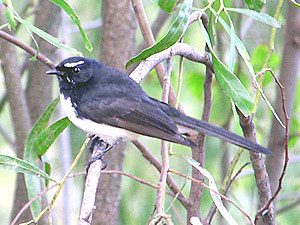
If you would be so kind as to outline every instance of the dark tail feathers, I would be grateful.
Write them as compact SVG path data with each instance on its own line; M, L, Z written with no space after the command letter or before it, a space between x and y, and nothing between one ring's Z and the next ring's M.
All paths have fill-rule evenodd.
M235 134L227 130L210 124L204 121L202 121L186 116L182 114L178 120L176 120L176 123L182 126L195 130L199 131L201 133L222 139L223 140L238 146L255 152L262 153L268 155L272 154L269 150L245 138Z

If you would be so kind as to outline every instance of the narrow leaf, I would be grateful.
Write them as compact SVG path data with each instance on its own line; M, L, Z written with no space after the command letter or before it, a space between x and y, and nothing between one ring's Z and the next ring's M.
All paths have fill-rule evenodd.
M51 116L59 101L59 98L56 98L47 108L35 124L28 137L27 138L25 145L24 158L24 160L33 165L37 167L37 162L38 158L32 147L34 142L34 140L39 134L43 130L47 127L49 121ZM37 194L41 192L41 187L40 180L38 177L25 174L25 182L28 195L28 198L31 199ZM41 211L41 199L36 199L30 206L31 213L34 218L38 216Z
M50 162L46 155L42 155L44 156L41 156L41 159L44 164L45 173L50 176L51 172L51 167ZM48 189L49 183L49 182L47 179L45 182L45 185Z
M171 13L173 11L177 4L178 0L159 0L158 3L158 4L160 7L162 9L168 13Z
M11 156L0 154L0 170L14 171L16 172L23 173L40 177L44 178L46 180L50 180L58 183L53 179L47 174L43 171L41 170L37 167L25 161Z
M212 50L211 44L207 33L205 29L202 24L201 22L200 25L202 29L204 37L210 49L211 55L212 53L212 58L214 73L218 84L228 97L232 99L236 106L240 109L243 114L247 116L250 115L252 109L254 105L254 103L251 97L246 89L237 77L227 69L227 68L218 58Z
M214 33L213 28L214 24L213 15L214 14L210 13L208 25L208 30L207 30L211 43L212 46L216 45L215 44Z
M209 190L212 198L219 211L226 221L231 225L237 225L237 223L234 219L230 214L223 204L221 199L220 196L215 193L216 192L218 193L220 193L219 192L213 177L206 169L202 168L198 162L191 158L187 158L187 161L194 167L202 174L208 179L209 183L209 187L212 189L212 190L211 190ZM214 192L212 191L213 190L216 191Z
M13 13L13 8L11 0L8 0L7 3L7 7L5 11L4 12L5 17L10 27L14 30L15 30L17 24L15 20L15 17Z
M259 21L266 24L276 28L280 28L281 26L281 24L274 18L269 15L264 13L260 13L249 9L237 8L225 8L229 11L231 11L243 14L248 16L255 20Z
M229 71L233 73L234 69L235 53L235 44L236 46L235 42L236 38L235 38L236 36L233 23L232 22L231 18L227 15L230 22L231 31L230 34L230 41L231 39L230 45L230 49L229 60L228 67Z
M251 97L246 89L237 77L227 69L225 65L219 60L215 54L211 51L212 55L213 66L216 79L219 85L226 95L231 98L236 105L241 111L245 116L247 116L251 114L251 110L253 109L254 103Z
M35 176L25 174L25 180L26 188L29 200L33 198L39 193L42 191L41 188L40 178ZM41 210L41 199L39 198L37 199L31 203L30 208L33 218L35 218L40 214Z
M192 6L193 1L191 0L185 0L180 10L176 19L165 36L158 42L154 45L148 48L143 50L140 54L130 59L126 64L126 68L135 63L145 59L152 55L162 51L168 48L177 42L181 37L182 36L188 21L188 20Z
M244 1L249 9L254 10L258 12L261 11L262 8L266 2L266 0L244 0Z
M32 148L38 157L40 157L46 153L49 148L60 134L65 128L69 126L71 122L70 121L67 117L64 118L57 121L47 128L45 129L35 138Z
M298 3L294 0L289 0L294 6L300 9L300 3Z
M20 17L15 17L16 19L17 20L29 29L34 33L43 39L47 41L53 45L63 50L70 52L70 54L81 55L83 54L79 52L76 49L72 48L69 47L61 43L58 39L38 28L24 20Z
M62 0L49 0L58 6L68 14L71 19L77 26L83 39L85 46L86 49L91 52L93 49L93 48L83 28L82 28L80 20L78 16L66 1Z
M1 30L8 26L9 24L7 22L6 24L0 25L0 30Z
M250 61L250 56L242 41L240 40L238 36L236 36L236 46L239 53L243 59L249 71L256 86L261 94L262 97L265 101L267 105L272 112L277 121L281 124L282 127L286 127L284 125L277 114L275 110L265 95L262 89L258 83L256 79L255 73L252 65ZM232 33L230 28L227 24L222 18L223 17L219 17L218 20L228 34ZM214 15L215 16L217 15L215 10L211 8L210 9L211 11Z
M31 142L47 127L51 116L56 107L59 102L59 97L56 97L49 105L37 121L31 131L27 139L26 143L27 143L26 145Z

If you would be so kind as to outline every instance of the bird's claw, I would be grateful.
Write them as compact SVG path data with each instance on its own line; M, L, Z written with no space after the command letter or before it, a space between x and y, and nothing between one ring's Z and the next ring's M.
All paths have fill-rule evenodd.
M103 159L104 154L111 150L113 148L117 146L122 140L122 138L117 139L112 145L107 144L104 140L97 136L95 136L92 141L90 148L89 146L89 151L92 152L93 152L95 146L98 144L100 145L100 147L99 147L101 150L98 154L94 156L90 159L88 164L86 168L86 172L88 172L89 168L90 168L91 164L98 160L100 160L102 161L101 170L103 170L107 167L108 163ZM105 146L101 146L101 145L105 144ZM105 150L102 150L103 148Z

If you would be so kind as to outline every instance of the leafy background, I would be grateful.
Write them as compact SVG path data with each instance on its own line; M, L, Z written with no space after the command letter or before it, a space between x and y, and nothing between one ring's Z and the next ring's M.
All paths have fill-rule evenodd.
M123 176L122 181L122 196L120 210L120 224L145 224L153 208L156 191ZM188 115L200 118L202 106L204 73L204 66L184 60L183 90L181 94L180 101ZM251 56L251 62L256 72L262 68L267 49L267 44L271 28L261 23L254 21L249 21L248 17L242 16L242 24L250 23L250 27L244 30L243 41ZM249 167L233 185L231 198L238 202L248 212L253 216L256 211L256 190L252 171ZM160 176L140 154L133 145L129 144L125 154L124 171L139 177L155 184ZM13 200L13 192L15 185L15 172L1 171L0 176L0 193L2 201L0 201L0 224L7 224ZM94 50L89 52L79 35L79 31L69 19L68 25L71 32L69 36L68 45L80 52L86 57L97 58L99 54L99 32L96 28L86 30ZM222 180L222 156L224 147L218 139L207 138L206 167L213 175L219 186ZM216 83L214 83L213 90L214 103L210 121L214 124L222 125L226 123L231 113L231 104L229 99L225 96ZM70 1L70 3L79 16L83 25L93 21L100 23L101 1L91 0L88 5L85 0ZM298 163L293 163L287 172L284 189L278 202L278 209L288 203L291 197L299 196L299 186L296 172L300 169ZM260 143L264 144L269 130L271 113L264 101L261 101L256 116L256 126ZM51 177L62 178L61 170L62 164L59 150L62 140L58 140L46 154L52 166ZM275 73L279 73L283 44L283 29L279 29L276 36L275 49L271 57L270 65ZM77 220L82 192L83 177L77 177L70 181L74 183L74 197L71 201L74 208L71 218L74 224ZM200 27L194 23L188 30L184 40L200 49L204 49L205 43ZM155 74L151 72L141 85L147 93L156 98L161 98L161 89ZM221 40L222 46L217 46L215 50L224 63L228 63L229 57L230 36L218 28L218 35ZM69 130L73 157L75 156L85 138L84 133L71 125ZM288 224L299 224L300 220L297 214L299 207L295 208L277 216L279 223ZM191 174L191 169L181 157L172 157L171 167L185 174ZM144 3L149 22L153 22L160 8L155 1L145 1ZM11 135L13 131L9 111L6 105L1 113L1 125ZM275 98L274 93L275 85L270 76L266 76L264 84L264 90L271 102ZM182 206L175 201L175 209L170 211L176 224L181 223L180 219L185 220L184 212ZM253 98L254 92L248 71L244 68L240 74L240 80L248 89ZM145 145L150 146L152 153L159 158L160 142L149 138L141 138ZM14 155L13 149L0 134L0 154ZM179 57L172 58L173 69L171 81L175 90L177 85ZM63 224L60 219L63 215L63 209L60 201L54 208L55 224ZM175 19L176 13L171 15L159 34L157 40L161 39ZM208 209L212 201L206 189L202 203L203 213ZM245 218L234 208L229 205L230 213L242 224L246 223ZM272 16L276 7L276 1L269 1L264 8L264 12ZM27 43L30 37L23 25L16 36ZM190 155L190 149L180 146L174 145L174 151L179 155ZM238 123L231 120L231 130L241 135ZM292 152L296 154L298 137L294 137L291 141ZM229 12L235 26L241 18L237 13ZM297 115L292 121L291 132L297 131L298 124ZM84 171L85 161L83 158L74 172ZM280 22L284 25L286 21L285 6L280 17ZM248 154L243 154L239 164L241 167L248 159ZM185 179L173 176L179 186L184 185ZM14 5L16 11L20 11L27 1ZM0 94L4 93L5 86L1 75L0 86ZM54 122L61 117L57 111L49 123ZM137 45L143 41L141 34L137 31ZM190 184L186 182L183 191L187 196ZM54 90L56 97L58 92L57 81L55 81ZM299 107L295 107L294 115L299 114ZM224 3L229 7L233 3L229 0ZM29 16L26 20L31 24L33 18ZM172 203L172 198L166 197L167 203ZM230 151L235 152L237 148L230 146ZM23 52L18 49L18 55L22 56ZM48 196L52 196L53 192L49 191ZM228 22L227 17L221 17ZM214 9L219 9L217 4Z

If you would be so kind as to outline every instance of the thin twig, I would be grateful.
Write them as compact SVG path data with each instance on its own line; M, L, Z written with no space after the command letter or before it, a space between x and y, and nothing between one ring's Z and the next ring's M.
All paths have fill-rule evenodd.
M140 28L147 46L151 46L155 44L155 40L151 30L151 28L144 9L143 4L141 0L132 0L133 9L134 9L138 22ZM156 67L156 72L161 85L162 87L163 85L164 73L165 69L162 63L158 63ZM170 88L169 103L173 106L175 106L176 100L176 95L174 90L172 86ZM181 106L179 106L180 110L182 110Z
M104 170L100 173L107 175L112 174L117 174L125 176L130 178L142 184L146 185L155 189L158 189L158 186L155 185L141 179L130 174L126 173L122 171L112 170ZM15 225L17 221L21 215L25 210L29 208L33 201L34 201L38 198L59 185L59 183L53 185L47 189L42 191L36 195L24 205L22 209L19 212L10 225ZM78 172L80 173L73 174L68 176L68 179L73 178L79 176L86 175L86 172ZM176 198L176 195L166 191L166 195L167 194L173 198Z
M157 214L161 215L164 214L164 198L165 194L164 193L166 188L167 172L168 174L169 164L168 145L168 141L161 141L161 148L162 162L162 166L160 178L158 185L158 189L156 197L156 204ZM163 102L168 103L169 92L170 86L170 79L172 67L171 65L171 61L167 59L167 64L165 74L163 87L162 100Z
M2 38L8 41L24 50L33 56L36 56L36 58L46 65L51 68L55 68L55 64L49 59L44 55L40 53L37 56L37 51L28 45L21 41L17 39L11 35L5 32L0 30L0 38Z
M207 65L206 69L204 85L204 100L202 116L201 120L208 122L211 114L212 106L212 91L213 69ZM190 189L190 194L189 199L192 205L188 210L187 215L188 221L190 221L190 218L200 215L200 211L202 199L203 188L196 183L192 183ZM192 158L198 162L199 162L200 166L204 168L205 160L205 139L206 135L199 133L197 137L197 147L192 149ZM195 168L193 166L192 171L192 177L202 181L204 180L204 176ZM201 20L206 30L208 29L208 18L205 13L201 16ZM205 54L209 55L210 54L208 46L205 46Z
M285 99L284 88L276 77L272 70L273 69L265 69L261 72L264 73L267 71L269 71L273 77L276 83L279 87L281 92L282 105L283 113L284 111L285 123L285 159L283 168L282 173L279 179L278 187L275 193L271 199L268 202L265 207L260 210L256 215L255 220L256 223L260 218L270 207L273 202L276 198L280 192L282 188L283 180L286 173L288 163L289 159L288 145L289 135L289 125L288 127L289 121L289 117L287 113L285 102Z
M170 169L169 168L169 172L180 176L192 181L193 182L197 183L204 187L213 192L219 196L233 205L244 215L246 216L252 225L254 225L254 223L249 215L241 208L235 203L229 199L229 198L224 195L219 193L211 188L207 185L205 184L201 181L196 179L180 173L174 170Z
M58 186L60 184L55 184L53 185L47 189L46 189L42 191L36 195L26 203L18 213L10 224L11 225L15 225L17 221L24 212L25 210L29 208L33 201L34 201L40 197L45 194L49 191Z
M146 159L160 172L162 167L160 162L156 158L140 141L136 140L137 141L133 141L133 143L142 154L145 159ZM180 191L175 182L169 174L168 174L167 178L167 182L168 186L176 196L179 192L179 196L178 199L183 206L187 209L190 207L190 203Z
M225 195L227 195L226 194L234 179L236 178L237 174L239 174L245 166L242 167L235 176L231 179L234 169L237 164L240 157L243 151L241 148L237 153L232 161L232 162L229 169L228 170L222 186L219 192ZM216 211L216 206L213 202L210 209L210 210L204 221L208 224L210 224L214 215Z
M58 188L53 197L49 205L33 220L33 223L38 223L39 219L48 211L51 211L53 206L56 201L61 190L63 186L63 185L67 179L70 174L77 164L89 140L89 138L87 138L81 147L78 154L77 155L74 160L69 170L63 178L59 183L59 184Z

